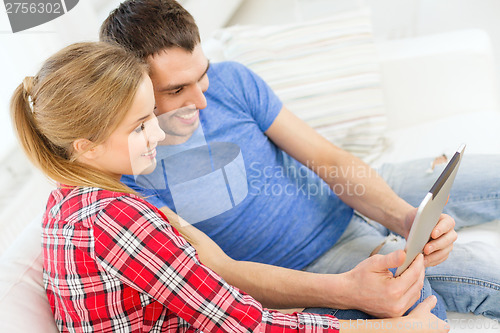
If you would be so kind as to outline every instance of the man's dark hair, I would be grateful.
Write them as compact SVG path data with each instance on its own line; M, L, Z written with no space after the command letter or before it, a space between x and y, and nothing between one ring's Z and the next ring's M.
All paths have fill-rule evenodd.
M120 4L120 6L110 13L108 17L103 23L100 30L100 41L116 42L130 51L140 58L144 59L151 55L155 54L166 48L179 47L187 51L192 52L197 44L201 42L198 28L191 14L178 3L173 0L127 0Z

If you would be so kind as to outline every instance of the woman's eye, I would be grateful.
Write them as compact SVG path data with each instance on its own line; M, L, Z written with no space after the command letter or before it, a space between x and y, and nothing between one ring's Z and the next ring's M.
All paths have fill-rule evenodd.
M144 123L140 123L142 124L137 128L135 130L136 133L138 133L142 132L145 128L145 124Z

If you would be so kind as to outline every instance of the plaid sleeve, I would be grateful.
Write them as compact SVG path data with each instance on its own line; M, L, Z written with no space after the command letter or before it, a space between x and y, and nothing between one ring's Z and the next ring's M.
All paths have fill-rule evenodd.
M261 305L254 299L227 284L224 280L198 261L194 248L181 237L166 221L162 213L150 207L144 202L133 197L123 196L109 203L100 213L94 224L94 245L95 259L106 271L120 279L124 283L157 300L178 316L199 330L207 332L338 332L338 321L333 317L304 314L287 315L262 309Z

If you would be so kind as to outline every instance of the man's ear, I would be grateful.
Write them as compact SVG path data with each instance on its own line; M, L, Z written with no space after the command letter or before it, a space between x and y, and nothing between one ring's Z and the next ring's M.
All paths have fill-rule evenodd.
M95 145L94 143L87 139L78 139L73 142L73 148L76 155L84 158L90 160L94 159L100 155L101 150L101 146L99 145Z

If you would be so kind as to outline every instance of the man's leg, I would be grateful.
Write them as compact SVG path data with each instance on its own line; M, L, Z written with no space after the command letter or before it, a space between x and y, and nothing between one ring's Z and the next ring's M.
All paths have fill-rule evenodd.
M434 267L427 268L426 272L426 276L434 290L442 296L448 310L463 313L472 312L477 315L483 315L490 318L500 320L500 250L496 247L480 242L471 242L463 244L456 243L448 259L444 262Z
M469 155L465 153L450 193L450 198L443 212L455 218L457 230L463 227L485 223L500 219L500 172L500 155ZM431 158L393 164L384 164L377 171L398 195L414 206L418 206L444 168L445 164L435 165L433 171L431 165L435 159Z

